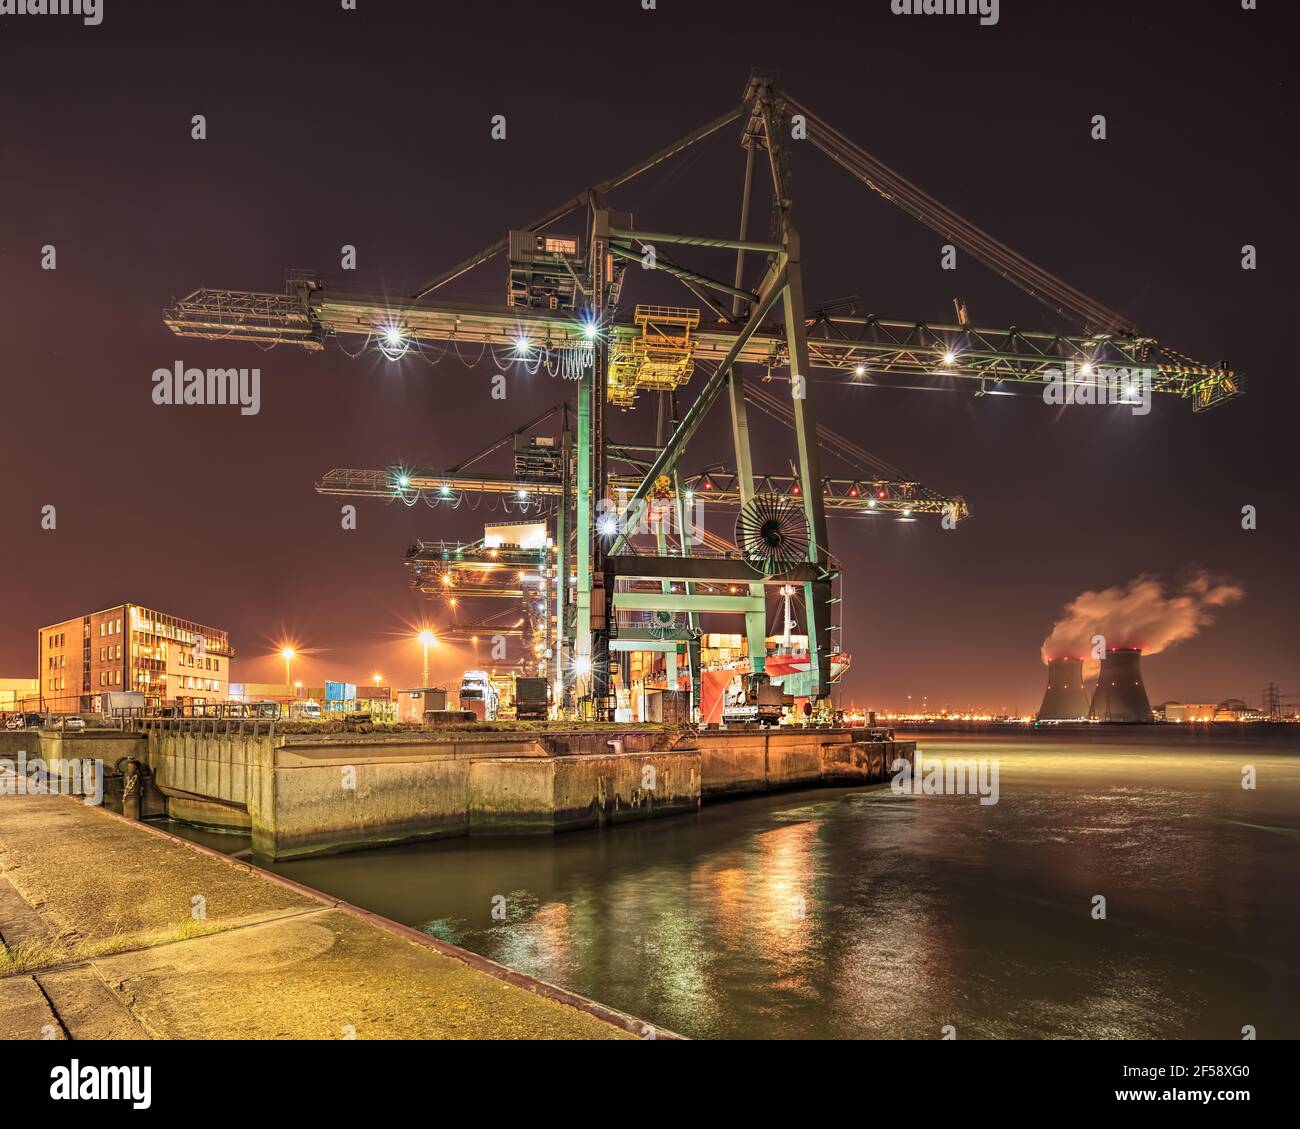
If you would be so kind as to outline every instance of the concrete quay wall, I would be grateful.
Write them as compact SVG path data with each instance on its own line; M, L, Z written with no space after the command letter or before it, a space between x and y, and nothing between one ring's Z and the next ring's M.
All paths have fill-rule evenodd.
M863 730L773 729L733 730L705 731L692 738L702 754L703 795L705 799L823 785L880 783L890 778L889 767L896 758L911 759L914 742L890 740L866 740Z
M886 781L894 758L911 756L915 745L859 730L734 728L696 732L654 728L521 732L286 735L210 727L162 724L141 735L102 732L5 734L0 753L11 744L39 754L53 767L62 758L102 759L109 771L108 800L114 801L112 766L120 757L131 756L148 765L144 812L250 834L255 855L275 859L334 853L414 840L461 836L551 833L695 811L708 800L820 785L862 785Z
M537 758L508 758L476 761L470 768L469 828L471 834L510 834L549 833L698 810L701 802L701 754L695 749L602 755L594 754Z

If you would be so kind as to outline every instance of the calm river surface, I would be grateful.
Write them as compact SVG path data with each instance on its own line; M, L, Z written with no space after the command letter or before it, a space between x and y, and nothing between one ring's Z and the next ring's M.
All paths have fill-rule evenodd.
M525 840L462 839L275 865L272 870L688 1036L725 1038L936 1037L950 1023L960 1038L1238 1038L1252 1024L1261 1038L1300 1038L1300 730L1184 732L1152 729L917 735L923 755L997 758L1001 788L997 805L981 806L975 796L894 796L889 789L800 792L707 805L701 813L612 829ZM237 837L188 834L227 851L245 846ZM1257 770L1256 790L1241 787L1245 764ZM1093 919L1094 896L1106 897L1105 920ZM505 920L492 917L497 896L504 897Z

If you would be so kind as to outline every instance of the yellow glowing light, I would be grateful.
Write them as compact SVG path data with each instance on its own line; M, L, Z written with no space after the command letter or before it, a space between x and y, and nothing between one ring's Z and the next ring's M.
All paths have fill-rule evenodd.
M286 660L292 660L296 655L296 650L292 647L286 646L281 649L279 656Z
M426 647L436 645L437 639L433 632L429 630L422 630L417 637L419 642Z

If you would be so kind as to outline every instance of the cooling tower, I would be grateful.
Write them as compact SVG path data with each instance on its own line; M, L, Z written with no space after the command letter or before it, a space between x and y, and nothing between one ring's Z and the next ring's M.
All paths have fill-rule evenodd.
M1058 721L1083 719L1089 717L1089 701L1083 685L1083 658L1055 658L1048 662L1047 686L1037 717L1039 721Z
M1101 666L1091 705L1090 715L1093 720L1116 723L1149 723L1154 719L1142 677L1140 663L1141 651L1136 648L1114 648L1108 650Z

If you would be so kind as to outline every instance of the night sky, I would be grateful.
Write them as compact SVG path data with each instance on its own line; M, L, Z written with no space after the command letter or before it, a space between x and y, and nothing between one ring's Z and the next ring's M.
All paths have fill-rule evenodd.
M33 676L37 627L127 600L230 630L237 681L283 678L275 652L286 637L311 651L295 676L415 683L421 657L409 634L425 613L400 560L411 540L481 536L482 515L359 502L359 530L340 529L340 499L316 496L312 483L331 467L447 466L575 391L549 376L513 374L504 403L490 398L491 365L438 364L174 338L162 310L200 285L280 292L286 268L310 268L338 286L402 296L473 251L737 103L751 67L768 67L811 109L958 212L1180 351L1248 374L1248 396L1205 414L1166 396L1143 418L1121 408L1049 408L1037 396L976 398L970 382L947 391L856 388L823 371L812 390L820 419L937 490L964 494L975 516L963 527L831 519L831 547L844 561L846 642L855 655L844 702L1034 709L1044 685L1038 650L1061 608L1080 593L1152 574L1172 582L1195 566L1239 583L1246 595L1198 637L1146 662L1151 701L1257 698L1270 679L1298 692L1295 491L1295 382L1294 43L1279 0L1178 3L1003 1L996 27L968 17L894 17L887 0L774 4L693 0L482 3L296 0L191 3L106 0L102 26L62 17L0 17L0 331L4 550L0 558L0 676ZM966 256L955 274L940 271L940 239L870 192L806 143L794 150L794 222L802 234L809 307L856 294L858 313L948 323L960 294L979 325L1072 329ZM646 229L734 235L743 159L735 126L611 196ZM261 366L262 411L154 405L150 374L179 360L196 367ZM445 291L449 296L501 302L505 261L498 258ZM688 450L687 472L730 457L721 409ZM756 470L787 471L793 437L761 430ZM614 437L648 442L655 421L646 410L610 416ZM440 656L434 674L451 679L467 665L464 652ZM358 247L358 271L339 270L341 245ZM207 115L208 141L190 140L192 115ZM490 140L491 115L507 116L507 141ZM1259 270L1240 269L1245 243L1258 246ZM1090 139L1091 117L1107 116L1109 140ZM57 271L41 270L42 245L57 246ZM1241 529L1242 506L1257 506L1259 529ZM57 506L57 531L41 530L43 505ZM690 258L729 277L729 259Z

